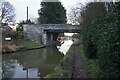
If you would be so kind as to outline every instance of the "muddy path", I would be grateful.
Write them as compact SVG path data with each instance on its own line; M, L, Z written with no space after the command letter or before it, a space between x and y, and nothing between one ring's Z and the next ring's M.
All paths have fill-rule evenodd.
M85 68L84 64L81 58L80 59L80 55L79 48L80 50L80 45L74 44L72 45L75 47L72 48L73 56L73 69L72 78L88 78L86 69Z

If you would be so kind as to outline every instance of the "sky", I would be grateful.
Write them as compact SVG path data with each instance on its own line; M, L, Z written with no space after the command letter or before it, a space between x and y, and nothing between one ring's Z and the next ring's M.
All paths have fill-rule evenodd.
M14 6L16 15L15 20L16 18L16 22L18 22L22 20L26 20L27 19L26 17L27 13L26 15L27 11L26 13L27 9L27 5L29 8L29 18L34 18L38 17L38 9L40 9L40 2L43 0L6 0L8 1ZM83 3L86 1L84 0L60 0L62 4L66 9L67 11L67 15L69 12L71 7L76 5L78 3ZM85 0L87 1L89 0Z
M26 9L28 5L29 9L29 18L34 18L38 17L38 9L40 9L40 4L42 0L5 0L8 1L13 5L15 9L16 17L15 18L17 22L21 21L22 20L26 20L26 17L27 13L26 15L27 11L26 13L27 9ZM76 6L76 4L81 3L85 4L87 2L94 1L98 1L96 2L101 1L103 0L60 0L58 1L61 1L62 5L66 8L67 12L67 16L70 11L71 7ZM104 0L105 1L112 1L110 0ZM48 0L51 1L56 1L54 0Z

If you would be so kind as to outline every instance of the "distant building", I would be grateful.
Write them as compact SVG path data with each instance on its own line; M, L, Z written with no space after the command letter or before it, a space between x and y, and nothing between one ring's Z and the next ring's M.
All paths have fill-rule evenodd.
M12 32L12 28L10 26L6 25L1 25L0 23L0 30L2 33L2 39L4 39L10 37L10 35Z

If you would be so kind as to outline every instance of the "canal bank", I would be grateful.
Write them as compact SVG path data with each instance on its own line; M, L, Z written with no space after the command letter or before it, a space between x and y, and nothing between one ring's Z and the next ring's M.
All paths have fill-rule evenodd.
M52 80L54 78L64 79L65 78L69 79L74 78L88 78L88 72L86 71L86 67L83 61L80 56L79 47L81 46L78 41L75 40L75 41L69 50L64 57L60 62L58 66L53 70L55 71L53 71L45 77L45 79Z
M15 40L17 39L10 41L3 41L2 48L2 52L5 53L12 53L22 51L31 50L43 48L46 46L39 43L28 40L23 39L19 39Z
M62 45L63 43L56 42L56 41L52 43L54 44L49 45L45 45L41 43L29 40L23 39L16 39L18 40L7 41L3 41L3 43L1 47L2 47L2 53L13 53L23 51L32 50L39 49L47 47L52 46Z
M103 78L100 76L103 76L103 73L102 75L100 69L98 65L98 60L96 59L89 59L86 57L82 46L77 47L79 48L79 53L80 51L79 55L80 53L80 57L84 63L86 69L88 73L89 78L95 78L93 79L97 78L95 79L99 78Z
M59 64L51 73L44 77L45 79L49 79L52 80L53 78L57 78L61 79L66 78L71 78L72 74L72 69L73 61L73 57L71 56L73 56L72 52L71 48L72 50L72 46L70 49L63 58L60 62Z

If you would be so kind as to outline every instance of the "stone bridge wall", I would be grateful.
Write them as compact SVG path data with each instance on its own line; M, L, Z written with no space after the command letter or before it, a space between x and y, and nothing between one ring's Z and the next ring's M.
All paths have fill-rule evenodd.
M42 42L42 38L43 30L41 27L33 25L24 25L23 29L24 31L25 38L29 39L33 41L40 42L41 43Z
M46 37L51 37L46 34L48 33L44 31L45 29L50 30L48 29L55 30L65 30L65 29L69 30L73 29L71 30L79 30L80 29L79 26L75 26L66 24L39 24L41 25L37 24L33 25L27 25L29 24L23 26L24 33L26 38L32 40L32 41L36 41L41 43L42 41L45 45L46 44L46 40L49 39Z

